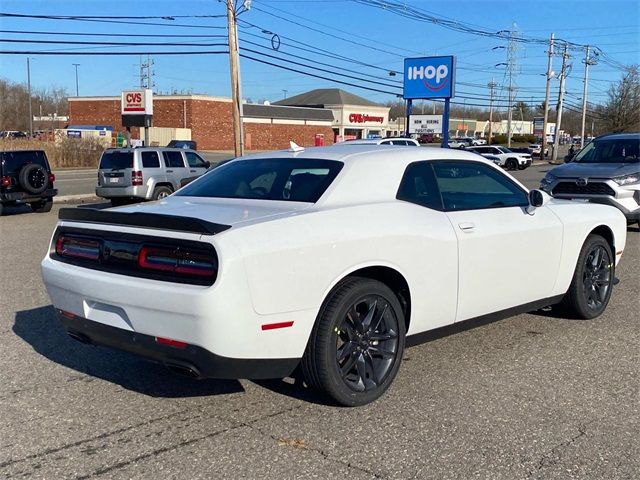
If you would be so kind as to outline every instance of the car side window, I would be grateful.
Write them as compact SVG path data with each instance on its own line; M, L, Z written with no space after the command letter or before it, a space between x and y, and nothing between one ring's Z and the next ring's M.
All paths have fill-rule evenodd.
M529 205L527 193L503 173L489 166L478 162L462 161L433 161L433 168L445 211L454 211L509 207L524 207Z
M205 168L206 166L205 162L204 161L200 156L193 152L185 152L185 154L189 167L196 168Z
M141 155L143 168L160 168L160 161L157 152L153 151L146 151L141 153Z
M183 158L181 152L175 151L164 151L163 154L165 166L169 168L179 168L184 167L184 163Z
M431 162L423 161L421 162L415 162L407 166L400 185L396 198L402 200L420 205L431 209L442 210L443 206L442 201L432 167Z

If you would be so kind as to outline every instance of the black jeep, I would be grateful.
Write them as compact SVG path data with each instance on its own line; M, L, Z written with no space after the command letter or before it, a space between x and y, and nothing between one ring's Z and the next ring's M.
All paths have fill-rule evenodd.
M48 212L52 209L53 197L58 193L54 186L55 175L51 171L45 152L41 150L24 150L22 151L0 151L0 216L5 205L13 205L25 203L29 203L35 212Z

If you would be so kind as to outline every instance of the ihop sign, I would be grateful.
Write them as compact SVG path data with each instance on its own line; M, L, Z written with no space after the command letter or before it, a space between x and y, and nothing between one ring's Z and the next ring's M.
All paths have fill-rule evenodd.
M455 60L454 56L441 56L437 57L408 58L404 60L404 86L403 95L405 99L420 99L443 98L450 98L454 96Z

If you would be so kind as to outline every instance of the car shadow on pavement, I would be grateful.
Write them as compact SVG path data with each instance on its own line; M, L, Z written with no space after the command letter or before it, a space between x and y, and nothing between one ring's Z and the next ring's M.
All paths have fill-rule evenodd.
M13 330L16 335L32 346L36 352L54 362L86 375L93 376L119 385L126 389L154 397L165 397L170 398L208 396L244 392L242 385L237 380L196 380L178 376L170 372L163 366L128 353L97 346L86 345L69 338L56 317L54 308L50 305L29 310L20 311L16 313Z
M2 211L2 216L10 216L30 213L37 214L33 210L30 205L26 204L21 205L3 206Z
M329 398L313 390L305 385L302 377L302 373L297 370L290 378L280 379L252 380L253 383L265 389L277 394L286 396L309 403L327 406L340 406Z

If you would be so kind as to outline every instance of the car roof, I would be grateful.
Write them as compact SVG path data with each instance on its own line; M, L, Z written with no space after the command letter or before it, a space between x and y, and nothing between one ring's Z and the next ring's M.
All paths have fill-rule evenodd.
M282 158L301 158L334 160L346 162L354 162L367 161L380 158L388 160L390 154L400 163L408 163L421 160L478 159L477 154L467 153L463 150L433 147L409 149L404 146L368 144L363 143L349 145L339 143L331 146L319 147L311 147L296 151L289 149L264 152L240 157L236 160L249 159Z
M188 151L195 151L191 149L186 149L178 147L162 147L135 147L109 148L105 149L105 152L112 151L128 152L141 151L148 151L146 150L155 151L161 150L164 151L177 151L181 152Z
M633 140L633 139L640 140L640 132L627 132L623 133L610 133L599 136L595 138L595 140L610 139Z

